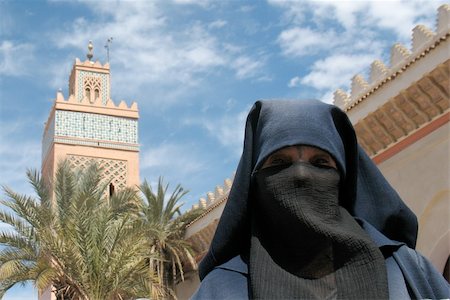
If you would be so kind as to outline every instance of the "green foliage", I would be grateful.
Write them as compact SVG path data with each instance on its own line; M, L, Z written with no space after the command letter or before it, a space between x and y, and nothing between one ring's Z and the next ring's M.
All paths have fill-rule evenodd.
M150 270L158 275L159 281L166 287L173 289L177 276L184 280L184 264L190 264L191 268L196 268L196 263L194 257L194 253L190 245L184 238L186 226L196 218L201 213L200 209L181 214L180 209L183 204L179 201L187 192L178 184L171 194L167 196L168 185L163 184L163 180L160 176L155 192L146 180L140 187L143 196L140 214L145 235L149 250L149 254L160 259L150 259Z
M0 212L0 221L10 225L10 229L3 229L0 234L0 299L10 287L31 280L40 291L52 284L59 299L129 299L141 297L159 298L164 296L165 290L159 283L159 278L149 271L149 261L155 262L160 260L157 253L150 252L147 240L148 232L143 230L141 214L142 202L136 191L130 188L118 191L110 198L105 191L108 184L102 181L100 170L94 165L81 172L73 172L67 162L62 162L58 167L51 190L48 182L44 181L36 171L28 171L27 176L36 193L36 198L18 194L4 186L5 197L0 202L6 209Z

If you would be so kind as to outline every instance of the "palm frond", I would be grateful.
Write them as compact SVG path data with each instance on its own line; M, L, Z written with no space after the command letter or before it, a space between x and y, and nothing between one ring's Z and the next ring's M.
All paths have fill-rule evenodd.
M184 240L184 235L187 225L193 220L201 214L202 210L195 210L185 215L181 214L181 208L183 204L179 201L188 193L178 184L169 196L167 193L169 185L164 183L163 178L159 177L156 191L153 190L146 180L143 183L140 187L143 197L141 208L141 224L146 233L147 243L149 244L148 253L153 254L158 254L159 259L150 259L149 264L150 272L154 272L158 277L160 282L173 294L173 286L178 275L184 280L184 260L194 268L196 267L192 249L189 243Z
M11 226L11 230L12 229L19 235L23 237L29 237L32 232L32 228L33 228L30 224L23 219L14 214L4 211L0 211L0 221Z
M42 206L47 210L51 210L51 199L49 191L48 186L46 183L42 178L37 170L29 169L28 169L26 173L27 176L31 185L33 186L34 190L38 197Z
M34 227L39 228L42 220L39 219L38 209L38 205L35 200L31 197L25 195L21 195L15 192L7 187L2 187L7 197L7 200L2 200L1 204L9 208L17 215Z

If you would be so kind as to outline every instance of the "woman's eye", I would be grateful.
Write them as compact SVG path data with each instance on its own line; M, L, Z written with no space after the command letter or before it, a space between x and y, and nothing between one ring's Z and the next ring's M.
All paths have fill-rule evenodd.
M279 165L286 164L287 162L287 160L282 158L276 158L271 161L271 165Z
M330 159L324 158L317 158L312 161L312 164L318 167L325 168L335 168L334 164L332 163Z
M264 168L274 166L278 166L290 164L291 162L292 161L288 158L287 157L275 156L276 157L269 158L265 164L261 167Z

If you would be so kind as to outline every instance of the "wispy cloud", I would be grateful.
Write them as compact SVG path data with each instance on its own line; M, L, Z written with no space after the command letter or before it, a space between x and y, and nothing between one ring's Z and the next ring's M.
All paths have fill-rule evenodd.
M423 24L429 27L433 30L435 29L435 19L427 19L425 16L435 15L437 7L441 4L448 3L447 1L408 1L393 0L389 1L373 1L369 2L369 9L363 16L364 24L367 26L376 26L381 29L387 29L396 33L401 42L408 42L411 37L411 31L414 26L418 24Z
M227 25L227 21L219 19L220 20L217 20L208 24L208 27L211 29L216 29L221 28Z
M376 58L372 55L361 54L359 55L350 55L336 54L338 55L333 55L321 60L316 61L313 65L311 72L304 77L301 81L302 84L307 85L319 90L334 89L346 85L351 77L369 65Z
M445 1L433 1L415 0L411 1L401 0L375 1L335 1L327 0L325 1L315 1L310 3L316 20L325 22L331 20L337 21L347 31L357 31L363 28L371 28L379 30L389 30L396 34L400 41L405 42L409 40L411 36L411 29L419 23L424 23L432 29L436 25L423 17L433 15L439 3L445 3Z
M33 60L34 53L34 46L28 43L15 43L14 41L4 40L0 45L0 75L7 76L20 76L28 74L30 68L30 64Z
M257 59L246 56L238 56L231 64L232 68L236 71L236 77L239 79L250 78L255 76L261 72L260 70L261 70L264 65L264 59Z
M33 190L29 184L26 177L26 172L27 168L40 168L41 150L41 144L35 140L23 139L26 129L24 121L18 121L10 122L2 121L0 124L0 147L0 171L1 185L5 185L11 187L18 192L32 194Z
M299 86L301 83L301 78L298 76L296 76L292 78L291 79L288 84L288 87L292 87L291 88Z
M220 20L208 23L202 23L198 21L186 24L177 29L173 27L175 23L171 20L174 16L168 15L162 2L114 2L114 5L108 5L101 1L96 3L89 2L89 6L98 14L103 14L104 18L93 21L82 18L77 19L67 30L61 31L54 34L53 42L59 47L72 47L80 49L86 45L88 40L92 40L96 46L94 50L94 55L102 54L104 42L111 36L115 39L111 45L111 62L114 67L113 74L114 88L124 95L132 95L137 90L151 90L152 94L158 93L157 89L172 90L182 88L185 92L187 88L194 89L212 76L224 69L233 71L237 79L245 79L259 76L265 61L260 57L242 53L243 48L216 37L213 30L227 25L226 21ZM191 4L191 1L181 1L181 4ZM160 105L162 99L155 99ZM152 102L151 98L143 101Z
M376 31L380 34L384 34L387 31L395 33L399 42L407 43L410 41L413 27L418 24L423 24L435 30L435 20L428 17L434 15L438 6L447 2L442 0L432 1L416 0L412 1L400 0L376 1L335 1L331 0L313 1L270 1L268 2L285 10L285 17L289 22L301 28L300 32L305 29L306 24L314 24L317 28L313 33L317 36L328 36L330 24L337 24L340 26L332 26L342 30L330 40L332 49L333 44L339 45L343 34L352 33L351 37L356 41L362 37L361 32ZM286 35L289 37L289 32L295 29L290 29L283 32L281 36ZM313 43L309 40L306 40L306 45ZM290 50L286 44L285 51ZM348 38L344 38L343 42L348 41ZM294 30L291 35L295 34ZM279 43L283 42L282 38ZM308 11L310 15L306 14ZM317 42L313 40L314 44Z
M209 0L172 0L173 2L177 4L188 5L195 5L202 6L204 7L209 5L213 1Z
M435 19L425 19L425 16L434 16L438 4L427 1L342 1L305 1L301 2L285 1L268 1L272 5L284 10L284 20L290 25L278 35L277 42L283 55L294 60L306 57L310 58L309 65L302 73L292 77L287 84L290 87L309 87L315 90L316 97L329 98L334 90L338 88L349 89L352 77L359 73L366 74L373 60L378 59L384 60L388 59L386 52L392 45L387 43L386 33L395 35L397 41L402 41L408 48L413 27L420 22L429 25Z
M141 156L141 161L140 165L141 169L149 169L153 171L164 171L160 174L176 173L180 176L186 176L198 172L204 168L205 164L200 154L196 154L197 150L194 145L171 143L163 143L155 147L151 147L142 151Z
M319 31L308 28L295 27L283 31L278 38L278 42L284 55L295 57L309 55L313 55L325 49L330 49L334 47L338 41L335 39L336 33L324 31L324 32Z
M218 118L187 118L182 122L186 125L194 125L199 126L207 131L210 137L214 138L220 145L229 149L233 155L237 157L242 153L242 149L246 117L250 108L248 108L238 113L233 113L229 112ZM233 100L226 102L232 106Z

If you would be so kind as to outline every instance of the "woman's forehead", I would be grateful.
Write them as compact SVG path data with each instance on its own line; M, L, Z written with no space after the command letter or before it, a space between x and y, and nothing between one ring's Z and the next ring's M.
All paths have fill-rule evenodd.
M277 154L297 154L301 156L304 154L310 154L308 153L319 154L325 154L331 156L328 152L324 150L314 146L308 145L298 144L300 145L287 146L274 151L268 156L271 156Z

